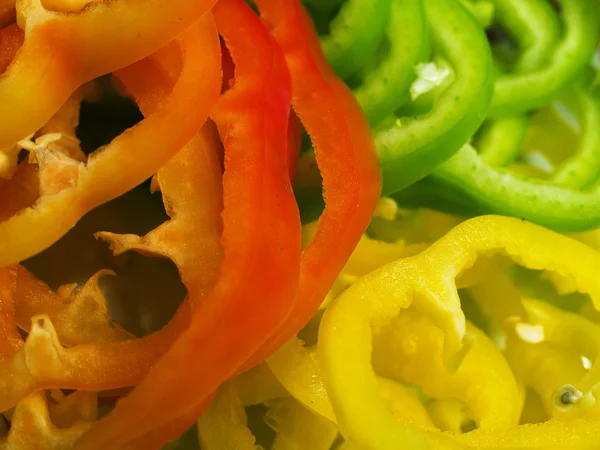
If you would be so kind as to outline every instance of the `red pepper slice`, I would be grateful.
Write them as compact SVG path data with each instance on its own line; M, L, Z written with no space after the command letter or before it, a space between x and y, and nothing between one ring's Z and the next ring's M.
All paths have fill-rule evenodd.
M287 321L268 342L244 367L248 368L262 360L290 339L307 323L317 310L364 232L374 212L381 190L381 177L374 144L366 118L351 92L328 66L321 50L317 34L299 0L256 0L261 16L271 29L285 56L292 79L293 107L310 136L315 148L316 159L322 174L326 208L320 219L314 239L302 254L300 281L297 298L293 309Z
M153 448L172 437L171 432L184 424L191 425L203 405L222 382L233 374L286 318L296 294L300 260L300 221L286 166L286 144L291 92L289 75L279 48L252 10L241 0L221 0L214 9L219 30L223 36L235 63L235 83L219 100L213 114L225 147L223 234L224 258L219 279L215 288L193 312L190 326L129 396L120 401L114 411L95 425L79 442L77 449L118 449L145 442L153 435Z

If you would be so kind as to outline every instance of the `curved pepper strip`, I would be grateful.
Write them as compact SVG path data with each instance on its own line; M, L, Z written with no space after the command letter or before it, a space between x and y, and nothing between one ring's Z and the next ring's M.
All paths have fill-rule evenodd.
M515 217L520 217L558 231L569 232L590 230L600 224L600 216L596 207L600 193L600 187L595 187L590 190L582 191L564 188L550 184L542 180L536 180L501 169L496 169L486 165L471 146L465 146L433 174L436 185L428 182L402 194L411 197L410 201L422 201L432 206L440 204L439 185L444 185L449 190L459 192L465 196L462 200L457 199L459 208L470 215L476 210L480 212L493 212ZM473 203L465 208L465 197ZM398 195L394 197L403 203Z
M458 369L452 374L444 366L442 355L444 338L443 333L424 317L410 308L402 313L389 324L378 330L373 340L373 352L372 357L374 370L380 375L401 380L419 386L427 396L440 399L459 399L467 406L471 418L483 429L507 429L517 425L522 407L519 392L513 375L501 352L485 334L471 324L467 324L466 338L469 343L469 350Z
M169 42L209 10L214 2L210 0L195 2L187 0L179 0L166 5L157 1L150 4L133 0L97 4L79 13L61 13L45 10L41 0L23 0L17 6L18 22L25 31L25 41L18 55L0 81L0 102L4 119L0 127L0 147L14 144L42 127L75 90L85 82L128 65L147 56ZM97 39L100 34L105 39Z
M490 114L494 116L515 115L535 109L557 98L565 91L568 87L588 66L596 50L600 36L600 12L596 0L560 0L564 23L564 33L561 41L554 48L550 58L546 63L529 71L517 74L502 75L497 79Z
M202 19L198 24L184 32L178 40L184 59L182 73L167 99L157 94L155 101L161 100L151 108L155 111L142 121L116 138L99 152L92 154L85 166L76 161L48 168L69 174L70 182L61 192L41 198L32 208L26 209L0 224L0 265L5 265L25 259L48 247L62 236L87 212L97 206L122 194L140 183L158 170L174 154L186 144L206 119L220 89L220 57L217 37L211 19ZM145 70L150 62L144 60L117 73L127 85L127 75L138 70ZM117 166L128 170L114 170ZM202 44L204 52L198 49ZM144 157L139 156L143 149Z
M514 116L493 120L485 123L478 138L476 146L483 161L490 166L500 167L507 166L516 159L520 151L526 136L529 121L526 116Z
M489 46L481 29L473 17L457 0L424 0L425 10L436 45L440 46L443 54L449 61L454 70L454 81L437 99L434 109L429 113L417 118L400 118L398 122L387 128L375 132L375 136L380 163L383 171L383 182L382 195L388 195L398 191L425 176L459 149L479 127L488 109L492 94L491 57Z
M81 161L85 161L87 157L80 147L80 142L76 135L76 130L79 124L81 103L83 99L85 86L75 92L61 107L56 113L35 135L40 139L47 135L59 134L55 141L49 143L46 147L51 151L64 153L74 159Z
M596 307L600 309L600 289L595 272L600 263L600 254L580 243L529 223L508 217L484 216L463 222L421 254L385 266L364 277L339 296L327 309L322 320L319 335L318 356L326 387L342 432L346 438L366 448L381 450L409 445L416 449L426 447L426 436L408 428L398 427L376 394L376 376L371 363L372 325L384 324L412 304L444 332L444 358L448 364L461 355L461 342L465 334L465 323L456 289L452 281L460 271L474 264L476 255L503 251L520 264L532 269L572 274L577 290L589 294ZM568 256L578 254L576 261Z
M158 176L168 210L172 218L153 232L155 237L163 237L160 249L178 262L186 282L191 271L196 269L200 273L188 287L191 293L197 294L209 288L216 277L220 255L218 241L221 231L218 215L221 208L220 173L219 164L216 160L216 143L212 142L209 130L204 130L159 171ZM131 335L109 321L103 296L97 285L98 277L108 272L102 271L92 278L78 291L73 291L75 285L59 289L62 297L50 291L46 285L32 277L24 268L19 268L17 288L17 320L22 329L28 329L32 317L38 314L47 314L56 328L58 337L61 343L68 346L84 343L102 344L130 339ZM122 366L112 382L122 386L131 383L128 378L139 379L145 371L166 349L176 336L187 324L186 315L190 313L187 301L175 321L161 331L149 337L116 345L112 354L111 347L99 347L100 361L86 363L101 366L96 369L99 373L108 372L113 364ZM130 85L143 111L147 113L155 99L157 86L161 85L161 79L154 77L152 71L145 70L138 73L130 73ZM174 250L173 245L186 237L185 252ZM189 254L194 256L193 266L184 264L190 262ZM72 351L85 354L86 348ZM123 354L127 355L128 364L122 361ZM100 382L90 378L91 384ZM190 202L195 203L193 208L188 207ZM118 359L118 351L124 352ZM80 359L82 366L86 360ZM133 368L125 370L126 365ZM208 249L209 253L201 254Z
M48 411L53 422L58 426L62 428L70 427L80 420L84 420L91 421L96 420L98 412L98 394L94 392L80 391L76 391L67 395L60 390L52 390L48 392L51 401L48 402Z
M464 219L454 215L446 214L438 211L422 208L414 210L400 210L391 218L377 217L373 217L368 229L367 233L374 238L386 242L394 242L400 240L404 240L410 244L429 243L434 242L440 238L457 225Z
M300 258L300 225L297 208L291 190L286 164L287 128L291 94L289 75L279 48L251 9L241 0L226 0L218 3L214 10L219 30L224 38L236 65L234 86L223 95L212 113L225 146L223 233L224 258L219 279L214 289L193 312L189 328L181 334L163 358L159 360L133 392L119 402L114 411L99 422L78 443L77 449L122 448L174 422L182 423L181 417L194 420L189 412L201 406L224 380L232 376L288 315L296 292ZM166 435L156 437L156 446L176 436ZM185 371L173 370L174 367L185 367Z
M314 240L302 251L299 288L294 305L287 320L258 352L245 364L244 370L263 360L300 331L310 320L321 304L366 228L377 204L380 193L381 179L372 138L365 118L348 88L333 73L326 63L320 49L318 39L307 15L297 0L291 2L282 0L260 0L256 2L264 21L272 27L274 36L283 51L292 78L293 108L311 137L315 149L316 159L322 174L324 190L326 194L326 208L319 220Z
M340 276L347 276L352 279L363 276L381 266L394 261L398 259L414 255L425 249L430 244L422 242L408 244L401 239L396 240L393 242L387 242L371 238L365 233L357 243L352 253L341 271ZM302 227L303 242L309 243L314 238L318 225L315 221Z
M576 102L580 114L581 132L578 147L574 155L560 166L549 181L533 179L506 169L493 167L487 164L469 144L441 166L427 179L393 197L401 204L411 204L416 202L438 208L462 212L466 215L472 215L478 212L491 212L523 218L556 230L570 232L587 230L600 224L600 214L596 207L600 194L600 184L584 190L600 177L600 169L597 150L600 143L600 98L597 93L587 91L579 87L574 90Z
M24 32L15 24L0 29L0 73L4 73L13 60L17 52L22 46L24 39Z
M302 449L329 450L337 434L337 427L333 423L304 407L288 394L282 398L265 399L265 405L268 409L264 419L265 423L275 432L275 438L271 450ZM241 394L236 388L232 381L220 387L213 402L202 416L198 419L198 432L199 440L203 448L207 450L248 450L263 449L255 443L256 439L248 427L246 414Z
M115 274L110 271L100 271L90 278L79 290L76 285L67 285L58 290L60 294L51 291L46 284L36 278L25 268L18 266L16 270L15 315L16 324L22 329L28 332L33 317L43 314L47 315L56 329L58 338L62 345L70 347L80 344L104 344L132 339L133 335L125 330L117 324L110 320L106 300L103 293L98 284L100 277Z
M269 401L265 404L269 409L265 417L265 423L277 433L271 450L287 450L302 449L329 450L338 434L337 426L330 421L316 414L293 398L289 397Z
M25 41L19 53L0 81L0 97L1 113L4 119L0 125L0 148L16 143L41 128L77 88L86 82L101 75L120 69L151 54L172 40L209 10L215 1L209 0L196 1L178 0L167 5L159 1L143 2L132 0L98 3L78 13L62 13L45 10L41 0L22 0L17 6L18 23L25 32Z
M561 23L554 7L546 0L531 0L524 2L517 0L490 0L494 6L494 18L511 36L515 40L520 52L518 59L513 69L514 72L525 72L537 70L550 59L561 36ZM507 74L506 79L512 76Z
M579 142L574 155L559 166L550 179L553 184L575 189L583 189L588 187L600 177L600 160L597 149L600 145L600 131L598 130L600 122L600 96L579 86L572 89L573 102L578 112L579 124ZM491 131L485 132L479 142L479 151L484 161L491 166L505 166L513 160L520 150L527 127L528 120L524 117L515 117L492 121Z
M94 337L93 342L103 342L95 345L78 345L65 349L59 344L58 336L48 315L32 317L33 324L23 350L15 354L5 362L5 369L20 381L2 389L7 393L2 399L8 408L29 392L46 387L77 388L101 390L134 385L166 350L180 332L189 324L190 302L184 302L170 323L160 331L143 338L114 342L116 336L93 335L96 329L92 322L77 324L83 326L83 330L69 329L75 325L68 320L81 311L81 307L92 306L85 298L86 290L79 291L80 300L57 309L52 307L52 298L38 286L32 291L25 291L21 306L25 318L35 312L37 308L49 313L61 328L58 334L67 340L80 341ZM157 70L152 61L148 60L135 67L128 69L127 80L135 85L135 91L142 94L139 99L143 109L150 109L165 99L169 81L153 75L152 70ZM196 30L190 30L189 42L185 45L185 38L181 38L188 53L194 50L195 32L205 33L204 39L198 41L212 43L217 66L220 60L218 39L215 28L209 23L199 23ZM193 140L176 162L195 152L201 153L204 145L214 151L211 142L202 138ZM24 357L31 361L26 369L21 365L14 365ZM206 271L199 280L210 280L210 272ZM208 217L207 238L213 218ZM88 313L87 318L93 319L97 315ZM106 307L100 303L100 315ZM214 233L216 239L219 234L218 228ZM10 378L2 377L5 381L10 383ZM189 165L189 169L195 169L194 165ZM184 71L186 65L184 52ZM63 289L63 295L69 292ZM190 200L184 198L183 203ZM203 180L200 185L204 188ZM31 287L26 283L25 288Z
M366 115L371 125L375 125L390 115L404 103L409 100L409 88L416 75L415 67L428 56L430 50L429 31L422 0L391 0L390 9L386 32L388 50L384 58L362 76L361 85L354 90L354 94Z
M0 438L0 449L7 450L14 449L25 450L43 448L69 449L78 437L90 427L90 420L95 418L95 404L89 406L93 407L92 417L83 417L75 411L69 411L68 405L64 404L50 412L48 402L44 393L38 393L30 396L18 404L12 416L12 421L8 436ZM9 355L23 348L23 343L15 324L15 293L17 289L17 268L0 268L0 328L1 332L0 347L0 360L4 363ZM34 362L25 358L18 362L22 365ZM74 414L78 417L77 424L68 418ZM9 378L13 384L21 381L14 378ZM15 374L6 373L3 377L10 377ZM80 420L87 419L87 423Z
M482 282L470 287L470 292L481 307L487 316L491 318L492 325L499 330L505 329L507 319L511 317L525 317L526 313L522 303L522 293L517 286L512 278L504 271L499 270L487 279Z
M600 146L600 94L586 91L581 88L574 88L573 93L577 107L580 125L579 140L575 155L559 166L550 179L554 184L568 188L579 189L585 189L600 178L600 158L598 150Z
M255 445L256 439L248 427L247 418L243 403L234 386L230 383L225 383L218 390L213 400L206 410L198 420L198 436L200 445L206 450L258 450L263 448Z
M383 38L386 24L388 18L391 0L345 0L336 16L329 24L329 33L321 38L321 45L328 63L341 78L346 78L356 73L375 52Z
M91 344L79 341L77 346L65 349L59 341L57 333L48 315L38 315L32 317L28 336L23 346L18 351L4 355L0 360L0 371L4 374L0 383L3 395L0 401L0 410L9 409L28 395L41 389L50 388L97 390L104 390L134 385L166 350L177 335L188 323L189 310L183 307L179 313L161 331L140 339L131 339L123 341ZM28 364L23 364L24 359Z
M62 423L56 417L52 417L53 413L50 409L50 401L42 391L29 397L17 405L12 416L10 429L7 436L0 438L0 450L37 450L41 449L64 450L70 450L79 437L87 431L94 421L80 413L75 415L76 422L68 424Z
M0 189L2 193L0 197L0 221L6 220L22 209L33 205L39 197L39 170L37 164L32 164L24 160L16 169L9 180L5 179L0 179Z
M17 283L17 275L15 267L9 267L0 269L0 353L4 355L19 350L22 346L22 339L18 332L15 322L15 294Z
M376 145L383 173L382 195L389 195L402 189L427 175L459 149L479 128L490 105L493 89L491 52L484 34L473 16L457 0L423 0L426 14L434 40L454 69L454 82L442 92L431 111L421 116L395 119L391 126L383 122L375 134ZM307 156L305 173L299 176L296 189L304 220L312 220L319 207L317 199L320 188L315 181L314 165Z
M116 256L130 250L134 250L147 255L170 258L176 265L187 291L188 299L195 307L210 292L217 280L223 251L219 240L222 230L220 215L222 208L221 171L216 152L219 143L214 140L210 129L205 125L198 135L172 158L157 172L156 179L164 198L166 212L170 219L142 237L130 234L121 235L108 232L98 232L95 236L109 242L111 249Z
M299 339L293 338L285 344L270 357L267 362L269 368L281 384L296 400L315 413L334 423L337 423L322 377L317 358L315 348L306 348ZM422 429L434 428L423 405L414 393L398 382L382 377L378 377L378 391L390 412L399 423L412 424Z

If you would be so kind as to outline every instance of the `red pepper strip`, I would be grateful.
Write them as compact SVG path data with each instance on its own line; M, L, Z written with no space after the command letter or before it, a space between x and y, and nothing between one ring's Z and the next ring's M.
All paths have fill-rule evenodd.
M191 325L156 364L132 393L118 403L114 411L96 424L80 441L77 449L121 449L173 421L191 424L191 411L207 400L222 382L233 375L289 314L291 299L295 298L300 262L300 222L285 163L287 132L291 93L289 75L278 47L254 13L242 0L222 0L214 8L218 27L226 42L236 65L235 84L221 98L213 112L225 149L223 232L222 239L225 254L220 277L214 290L193 313Z
M184 414L166 424L159 427L137 439L134 440L123 447L123 450L157 450L162 448L163 444L167 443L175 439L185 432L202 414L209 406L214 396L213 393L206 401L198 403L195 407L189 410Z
M135 0L123 0L99 3L77 13L52 12L44 8L41 0L27 0L19 3L19 25L25 30L25 40L21 50L0 81L0 111L3 119L0 123L0 148L11 145L28 136L43 126L76 89L86 82L99 76L122 68L151 54L172 40L206 13L214 3L214 0L172 0L166 3L159 0L150 0L142 2Z
M298 296L288 319L259 351L245 364L245 370L261 361L294 336L311 318L320 306L368 225L378 201L381 188L381 178L374 144L367 121L352 93L327 65L322 52L317 34L299 0L256 0L261 16L270 27L286 58L292 79L294 109L311 137L315 148L316 159L322 174L326 205L325 211L319 220L315 238L303 252Z
M154 173L191 139L205 121L218 95L220 84L220 57L217 36L211 18L204 18L178 38L184 60L182 72L168 99L158 95L156 99L158 109L138 124L124 132L99 152L90 155L87 166L77 165L78 173L74 186L54 195L42 197L33 208L29 208L0 224L0 267L24 260L49 246L61 237L89 210L126 192L143 181ZM127 74L147 66L148 61L144 60L116 73L126 82Z
M24 33L16 24L0 29L0 73L3 73L8 67L13 60L17 52L22 46L24 38ZM2 20L2 6L0 3L0 24Z

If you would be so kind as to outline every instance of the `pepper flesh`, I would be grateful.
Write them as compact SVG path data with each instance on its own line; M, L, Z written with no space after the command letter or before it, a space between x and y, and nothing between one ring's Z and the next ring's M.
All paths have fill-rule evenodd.
M45 387L96 389L111 389L135 384L167 349L177 336L189 323L190 302L185 302L168 325L158 332L140 339L134 339L118 327L112 330L106 320L106 305L93 296L90 300L87 295L98 288L94 279L75 294L71 303L66 305L45 287L20 268L18 280L19 306L16 311L19 324L31 332L23 350L6 362L8 371L24 356L32 360L29 370L20 369L16 375L20 383L12 383L10 389L5 387L2 410L13 405L26 394ZM150 113L165 101L171 82L159 73L153 59L141 62L122 73L122 77L136 95L143 112ZM216 150L204 133L191 142L162 173L166 181L173 181L169 171L177 168L177 176L190 172L184 184L188 189L193 185L209 199L212 192L204 189L209 178L204 175L200 180L191 172L198 162L194 153ZM192 53L200 43L211 44L217 65L220 60L216 30L210 22L200 23L170 49L176 51L181 45L183 57L182 70L186 70L185 54ZM198 215L193 217L197 226L204 225L203 242L195 242L196 248L206 246L211 237L217 243L220 230L214 223L214 218ZM181 211L193 189L178 197L166 186L167 203L172 200L175 211ZM203 285L210 284L219 264L210 271L210 264L204 264L201 277L195 279L198 291ZM216 199L216 210L206 207L216 216L219 210L219 189L214 192ZM86 320L80 323L81 312L87 309ZM36 318L38 313L45 314L39 322ZM40 358L47 358L47 363L41 364ZM189 242L188 251L195 247ZM178 228L166 224L164 228ZM33 321L33 327L29 327L28 321ZM64 349L59 342L70 347ZM218 251L215 256L218 263Z
M34 208L28 208L0 224L0 234L3 238L0 247L0 265L6 265L20 261L48 247L62 236L87 212L97 206L122 194L143 181L158 170L175 152L184 146L205 121L218 95L220 84L220 63L216 35L210 18L202 18L198 24L184 32L179 39L184 60L182 72L167 99L163 101L160 95L161 102L154 107L155 111L141 122L118 137L102 150L91 155L85 166L76 161L67 163L64 170L74 171L72 185L53 195L44 196L37 201ZM122 70L118 75L126 78L129 71L144 70L130 67ZM143 60L135 64L147 67L150 62ZM128 167L127 171L115 170L116 167ZM200 43L204 44L205 53L199 50ZM144 158L138 157L143 149ZM198 77L201 72L207 76ZM162 86L166 90L171 86Z
M17 5L18 24L25 30L25 40L21 50L0 81L0 102L4 119L0 127L0 147L14 144L39 129L80 85L96 77L122 68L149 55L165 45L207 12L214 2L210 0L194 1L185 0L170 2L168 6L156 0L151 3L132 0L97 4L81 12L73 14L53 12L45 9L41 0L26 0ZM72 61L86 61L74 65Z
M223 36L235 63L235 85L222 96L212 114L225 146L225 170L223 180L224 201L222 242L224 255L220 276L214 289L193 312L189 328L182 333L163 358L158 361L132 393L118 404L114 411L95 425L77 444L78 449L122 448L153 435L156 445L177 437L166 433L173 430L171 423L182 424L184 418L190 426L199 409L212 395L220 383L230 377L287 316L296 291L300 250L300 226L297 208L291 191L286 162L287 125L290 107L290 85L288 72L278 47L250 8L241 0L226 0L218 3L214 10L219 30ZM156 428L165 431L164 436L153 433ZM173 370L174 367L185 367L185 371ZM258 308L262 314L253 314Z
M457 226L439 241L420 254L383 267L360 280L347 290L328 307L322 320L319 335L319 360L326 387L342 432L346 437L366 448L380 449L393 448L409 443L416 448L426 448L427 437L405 427L398 427L376 396L376 378L371 363L371 324L384 323L412 303L420 311L444 331L444 355L447 363L452 363L457 354L460 359L461 341L465 332L464 318L456 291L451 280L463 269L472 265L476 253L489 254L494 251L505 250L509 256L526 267L571 274L578 291L588 293L596 307L600 307L600 288L593 273L600 262L600 255L583 244L519 220L496 216L485 216L472 219ZM563 256L578 254L577 260ZM436 438L446 446L446 439Z
M288 318L277 331L244 366L245 370L263 360L297 333L310 319L319 307L367 226L380 194L381 180L372 139L364 116L349 90L333 73L326 63L319 47L317 35L299 1L260 0L256 2L264 21L272 27L274 36L282 50L290 71L292 82L292 101L294 109L313 141L317 161L323 177L323 186L326 193L326 208L318 223L315 238L302 252L299 287L295 302Z

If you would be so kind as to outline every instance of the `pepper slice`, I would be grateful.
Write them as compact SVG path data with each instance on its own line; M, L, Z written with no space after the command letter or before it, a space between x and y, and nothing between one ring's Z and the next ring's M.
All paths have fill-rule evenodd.
M419 255L387 265L361 279L338 297L327 309L322 320L319 335L318 355L324 381L341 430L345 437L363 447L381 450L409 445L424 449L428 438L452 447L457 445L441 436L420 434L408 428L398 426L377 396L376 377L371 362L372 340L372 326L384 324L411 304L444 331L444 356L447 364L455 362L454 358L461 357L461 341L465 334L465 324L456 289L452 281L460 271L473 265L477 254L489 254L503 250L513 259L525 267L570 275L577 290L589 294L596 308L600 308L600 286L594 273L600 262L600 254L580 243L529 223L511 218L496 216L483 216L463 222L441 239ZM568 256L578 254L577 260Z
M559 231L571 232L588 230L600 224L600 214L596 207L600 193L600 186L596 183L600 176L600 164L597 149L600 144L600 98L597 93L583 87L576 87L573 91L581 126L578 146L572 157L566 160L552 175L548 181L527 177L503 167L495 167L486 162L507 163L519 151L518 147L511 149L505 148L494 155L480 156L472 146L467 145L441 166L427 179L394 196L399 203L404 205L417 203L447 210L458 211L468 216L483 212L492 212L523 218ZM520 140L505 134L505 139L511 140L510 145L517 145Z
M554 48L549 60L533 70L507 75L501 75L497 80L490 115L495 116L502 116L518 114L535 109L555 99L565 91L589 64L596 50L600 36L600 13L596 0L571 0L560 1L564 23L564 34L562 39Z
M525 2L517 0L490 0L494 7L494 19L505 30L510 34L511 38L515 40L520 53L511 70L516 73L537 70L551 58L557 44L560 40L561 30L561 24L557 12L547 0L532 0ZM503 77L510 79L510 75L506 73Z
M458 399L467 407L469 417L482 429L508 429L518 424L522 405L520 399L520 393L510 368L500 351L486 335L471 324L467 323L466 337L469 343L469 351L454 374L444 367L442 355L444 334L414 309L409 308L378 331L373 342L373 367L378 374L395 379L400 379L413 385L419 386L427 396L439 399ZM390 359L390 355L398 356Z
M386 28L386 39L385 46L389 48L384 59L362 73L360 86L354 89L354 94L366 115L371 125L375 125L390 115L404 103L409 100L409 87L416 76L415 67L427 57L430 51L430 44L429 31L422 0L391 0L388 22ZM354 34L359 34L356 30L352 30Z
M74 13L53 12L44 8L41 0L19 2L17 14L19 26L25 30L25 40L21 50L0 81L0 103L4 119L0 125L0 148L14 144L42 127L77 88L89 80L124 67L149 55L172 40L208 11L215 1L209 0L196 1L180 0L166 4L154 0L151 4L127 0L123 1L99 3L80 12Z
M156 446L177 436L170 434L186 421L188 426L193 422L194 416L222 382L231 377L287 316L296 293L300 250L300 225L297 208L291 190L286 163L287 126L289 117L291 91L288 71L278 47L254 13L242 0L226 0L218 3L214 10L218 26L235 63L235 84L221 98L212 113L225 147L223 234L224 259L216 286L193 312L189 328L182 333L163 358L158 361L132 393L120 401L113 412L101 420L81 439L76 448L87 449L122 448L153 436Z
M367 226L379 198L381 183L373 142L364 116L349 90L333 73L326 63L320 49L317 35L299 1L269 0L260 0L256 2L263 19L270 27L285 56L292 79L292 101L294 109L313 141L317 161L323 177L323 184L326 195L326 208L318 223L314 239L302 252L299 287L295 302L287 320L258 352L244 366L245 370L261 361L294 336L311 318L318 309Z
M163 164L189 141L205 121L218 95L220 86L220 56L217 37L211 19L205 17L195 26L184 32L178 40L184 58L181 74L167 99L158 94L156 99L161 101L152 108L156 110L141 122L118 137L100 151L91 155L85 166L77 161L58 162L47 169L66 174L69 182L62 190L53 195L44 196L37 201L34 208L28 208L0 224L0 235L2 239L0 246L0 265L4 266L27 258L48 247L62 236L88 211L101 204L122 194L143 181L157 171ZM149 61L143 59L133 67L123 69L118 74L127 83L128 74L137 70L148 70ZM161 88L166 92L172 87L167 84ZM10 67L21 67L16 62ZM41 71L28 71L29 75ZM118 166L128 170L115 170ZM144 158L138 153L143 150ZM202 44L204 52L198 48Z
M22 45L24 40L24 32L15 24L0 29L0 73L4 73L13 60L17 52ZM0 8L0 15L1 13L1 6Z
M375 51L383 38L386 23L390 7L390 0L347 0L342 5L338 13L330 23L328 34L321 38L321 45L328 63L341 78L345 78L356 73Z
M23 270L19 270L18 284L19 306L16 312L20 325L31 331L23 350L13 355L3 365L3 369L13 374L14 378L2 377L11 387L4 387L3 410L13 405L27 394L45 387L57 387L75 389L109 389L135 385L189 323L190 301L184 302L170 323L158 332L140 339L131 339L130 335L117 327L113 329L106 320L104 297L98 297L96 280L92 279L83 289L72 295L72 301L66 304ZM206 173L220 174L216 157L211 167L211 159L202 157L217 152L214 142L204 133L199 135L164 168L161 179L165 184L166 203L172 207L173 220L164 224L158 233L166 229L176 232L185 227L186 219L203 229L202 240L189 241L186 249L192 253L199 248L207 247L211 238L217 244L221 228L214 223L220 211L219 181L207 177L204 172L201 177L195 170L206 169ZM167 90L171 84L168 78L158 72L161 59L168 55L163 53L161 57L155 56L122 73L122 77L136 95L142 109L147 114L167 99ZM182 71L188 70L186 55L196 50L195 46L206 42L208 51L212 48L216 66L220 63L218 36L209 16L208 22L200 23L168 51L177 51L180 45L183 50ZM219 251L212 254L215 259L214 267L204 258L194 262L197 268L202 268L202 276L195 278L195 292L206 290L218 272ZM178 214L192 198L205 206L198 215L195 210L186 208L185 213ZM18 363L25 356L30 362L28 368ZM205 189L211 180L217 183L212 190ZM60 293L68 296L68 289L63 288ZM80 322L84 308L86 321ZM28 327L27 320L32 320L34 326ZM59 342L71 346L64 349ZM19 383L12 383L10 379L18 379ZM218 78L213 87L218 88ZM178 191L185 186L186 192Z
M408 186L427 175L461 148L480 126L491 102L493 88L491 51L483 31L471 13L457 0L423 0L426 18L430 25L434 43L449 62L454 71L453 81L439 96L431 110L419 116L398 117L391 115L374 130L374 134L383 177L382 195L390 195ZM304 170L295 185L296 191L304 222L314 220L323 206L319 204L320 188L314 165L309 155L303 162ZM411 77L413 68L403 67ZM324 185L324 192L329 195L328 189ZM410 55L420 54L416 51Z
M454 81L439 97L432 111L422 117L401 119L388 128L376 131L375 138L383 172L383 183L382 195L389 195L402 189L430 173L433 169L459 150L479 127L489 107L493 90L491 74L491 53L484 34L474 18L457 0L424 0L426 14L432 28L433 38L454 69Z

